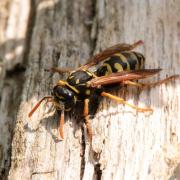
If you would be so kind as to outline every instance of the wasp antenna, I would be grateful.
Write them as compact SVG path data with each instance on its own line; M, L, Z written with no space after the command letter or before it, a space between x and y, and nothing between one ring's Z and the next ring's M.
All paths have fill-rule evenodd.
M42 102L46 99L52 99L52 96L46 96L42 98L33 108L28 115L28 117L31 117L34 112L35 112Z

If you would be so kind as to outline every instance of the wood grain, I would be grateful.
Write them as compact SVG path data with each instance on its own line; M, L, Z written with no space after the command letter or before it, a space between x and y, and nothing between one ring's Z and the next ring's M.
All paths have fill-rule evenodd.
M43 104L29 120L28 114L36 102L42 97L50 94L53 86L59 79L64 79L66 75L53 74L43 70L54 66L75 68L85 63L87 59L101 50L118 43L132 43L138 40L144 40L144 45L135 49L145 54L146 60L146 68L160 68L164 69L159 75L141 82L152 82L174 74L180 74L180 51L180 22L179 18L180 12L180 2L176 0L172 1L164 0L155 1L151 0L146 1L130 0L125 1L111 0L84 1L80 0L43 1L17 0L7 1L0 9L2 25L0 29L0 56L3 61L0 67L0 94L1 98L0 105L0 179L18 180L23 179L85 179L101 179L105 180L128 179L179 179L180 148L179 144L180 134L180 120L179 96L180 92L179 79L152 89L141 91L133 87L129 87L113 91L114 94L126 99L130 103L143 107L150 107L154 109L154 113L138 113L130 108L105 99L100 104L98 111L92 120L93 136L92 147L88 142L87 134L83 123L79 123L82 119L77 112L65 116L66 121L64 128L65 136L64 141L58 141L58 115L53 111L48 111L50 107ZM17 70L17 63L21 68Z

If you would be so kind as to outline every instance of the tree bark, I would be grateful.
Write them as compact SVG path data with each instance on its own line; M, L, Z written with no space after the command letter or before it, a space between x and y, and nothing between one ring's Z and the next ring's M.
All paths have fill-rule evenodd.
M141 82L152 82L164 78L168 75L180 74L180 58L180 22L179 18L180 12L180 2L164 0L155 1L151 0L146 1L130 0L125 1L111 0L84 1L80 0L75 1L57 0L40 1L32 0L15 0L11 1L5 0L0 7L1 20L0 35L0 56L2 60L0 68L0 91L1 95L0 108L0 158L1 170L0 179L18 180L23 179L100 179L106 180L113 179L180 179L180 157L179 148L180 128L179 124L180 114L179 104L180 100L179 93L180 93L179 78L168 83L154 88L146 89L142 91L133 87L128 87L113 91L114 94L126 99L130 103L143 107L153 107L154 113L138 113L130 108L106 99L102 101L95 116L92 120L93 136L92 147L89 143L82 117L76 112L65 115L66 122L64 127L65 137L63 141L58 141L58 115L53 111L49 111L50 107L43 103L30 119L27 115L40 98L51 93L53 87L59 79L65 79L66 75L53 74L44 70L50 67L68 67L75 68L85 63L88 58L101 50L121 42L132 43L140 39L144 41L144 45L135 49L146 56L146 68L160 68L164 69L159 75Z

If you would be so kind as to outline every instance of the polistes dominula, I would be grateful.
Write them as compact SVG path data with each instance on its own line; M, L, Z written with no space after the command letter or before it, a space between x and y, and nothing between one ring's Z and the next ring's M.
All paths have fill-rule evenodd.
M138 41L133 44L118 44L107 49L97 54L88 60L88 63L80 67L73 71L67 68L66 69L52 68L51 70L55 72L62 73L69 73L69 75L65 81L59 80L53 89L51 96L46 96L41 99L29 113L29 117L33 116L32 115L44 100L48 100L48 102L52 102L56 109L61 112L60 119L59 132L62 139L64 138L63 126L64 124L64 112L69 111L80 102L84 102L84 117L88 135L91 143L92 139L92 130L89 118L89 101L92 96L95 95L107 97L135 109L140 112L153 111L151 108L141 108L131 104L127 102L123 99L107 92L109 85L116 84L123 85L123 84L136 86L139 87L149 87L161 84L166 82L174 78L178 77L178 75L174 75L160 81L154 83L144 84L138 82L132 81L134 80L143 79L156 74L162 70L160 69L144 69L144 64L145 60L144 56L140 53L131 51L136 47L142 44L142 41ZM104 63L94 72L87 70L91 67L101 62L102 60ZM108 58L108 60L104 60Z

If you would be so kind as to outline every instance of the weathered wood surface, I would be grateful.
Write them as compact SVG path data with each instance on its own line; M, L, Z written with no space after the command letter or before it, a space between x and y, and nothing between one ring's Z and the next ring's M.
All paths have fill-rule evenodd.
M80 0L43 1L17 0L10 1L6 0L0 7L1 18L0 39L1 43L0 50L0 56L3 61L0 67L0 90L1 94L0 111L0 147L1 179L64 179L132 179L180 179L179 165L180 159L179 147L180 129L180 118L179 97L180 91L179 80L151 89L140 91L135 88L126 88L120 91L113 91L133 104L137 104L142 107L151 106L154 110L153 114L139 113L130 108L105 99L101 104L92 123L94 133L92 147L88 143L85 131L82 124L76 122L76 113L66 117L64 141L57 141L58 131L58 118L55 112L48 112L48 107L42 105L30 120L27 116L32 107L41 97L50 93L53 85L58 79L66 77L45 72L44 69L52 66L67 67L77 67L85 62L94 53L120 42L131 43L140 39L144 40L144 45L136 49L146 55L146 68L156 68L160 67L164 69L158 76L145 80L148 82L164 78L168 75L180 73L180 18L180 2L164 0L155 1L151 0L147 1L129 0L125 1L111 0L84 1ZM15 65L20 62L20 69Z

